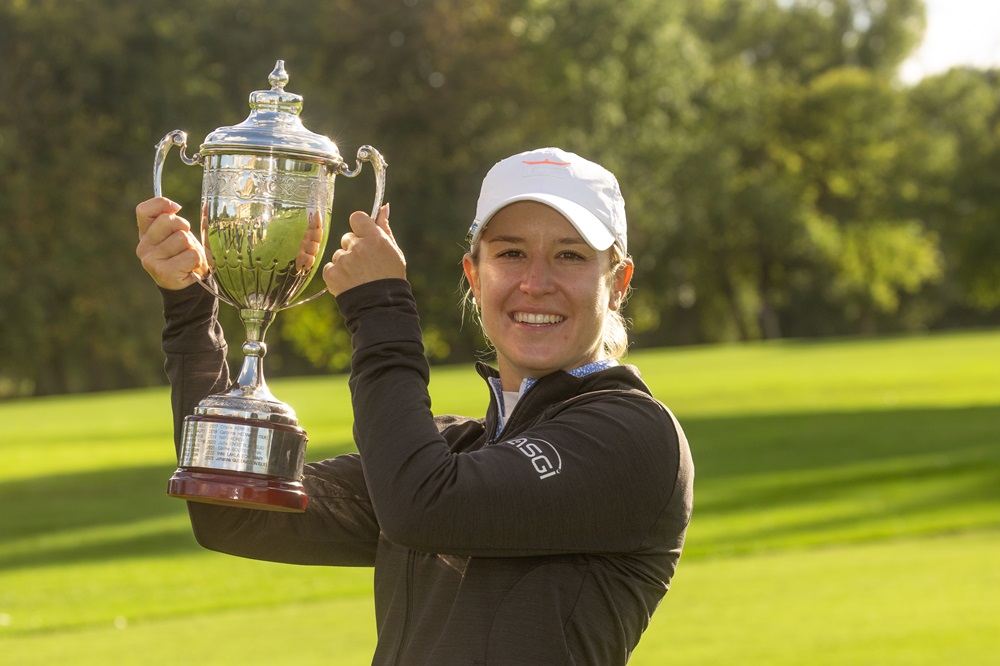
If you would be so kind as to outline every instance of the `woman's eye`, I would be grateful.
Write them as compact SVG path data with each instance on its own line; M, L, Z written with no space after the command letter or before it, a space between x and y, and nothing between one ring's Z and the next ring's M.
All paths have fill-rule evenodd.
M583 260L584 256L576 252L570 251L566 251L561 253L560 253L559 257L563 259L570 260Z
M519 249L509 248L496 253L499 258L514 258L519 257L524 255Z

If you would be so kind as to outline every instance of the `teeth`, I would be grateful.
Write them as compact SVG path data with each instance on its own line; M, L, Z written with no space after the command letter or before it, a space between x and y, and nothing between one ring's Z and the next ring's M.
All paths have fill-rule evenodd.
M518 312L513 315L516 322L537 325L560 323L565 317L553 314L535 314Z

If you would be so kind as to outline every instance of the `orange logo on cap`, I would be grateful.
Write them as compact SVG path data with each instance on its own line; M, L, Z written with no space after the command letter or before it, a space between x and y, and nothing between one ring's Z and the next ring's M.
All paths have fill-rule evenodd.
M565 166L569 166L571 162L558 162L546 159L539 161L523 161L524 164L531 165L546 165Z

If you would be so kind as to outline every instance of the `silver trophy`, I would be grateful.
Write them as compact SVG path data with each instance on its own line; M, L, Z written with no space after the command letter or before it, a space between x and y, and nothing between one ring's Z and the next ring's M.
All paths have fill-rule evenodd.
M239 311L245 329L244 360L237 380L227 391L206 397L185 420L179 466L168 483L168 494L186 500L278 511L304 512L308 500L301 483L307 438L291 407L275 398L266 386L262 366L265 332L278 311L312 300L326 291L298 300L318 269L329 235L335 176L354 177L360 173L363 162L369 162L374 170L376 191L372 217L376 216L383 200L386 162L370 145L359 148L354 169L345 164L336 145L328 138L308 131L301 122L302 97L283 90L289 78L280 59L269 78L271 89L250 94L250 116L238 125L220 128L209 134L195 156L186 155L187 134L179 129L167 134L157 145L153 176L155 196L162 196L162 166L171 147L177 144L184 164L204 166L200 219L201 235L212 277L195 275L202 286Z

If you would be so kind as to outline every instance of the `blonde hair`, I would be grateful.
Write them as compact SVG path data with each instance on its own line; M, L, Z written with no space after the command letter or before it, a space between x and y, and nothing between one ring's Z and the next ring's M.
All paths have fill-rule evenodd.
M622 295L617 309L609 311L606 316L602 333L602 346L604 353L604 358L619 360L627 354L629 344L627 329L629 324L621 313L632 287L628 285ZM624 253L616 242L611 248L608 278L612 280L632 262L631 258Z
M601 336L602 359L619 360L625 356L628 350L628 322L621 313L632 287L628 286L616 310L609 310L606 315ZM488 343L492 346L483 326L478 305L475 300L471 286L463 273L459 289L463 294L462 301L463 311L468 310L482 332ZM633 261L623 251L616 242L610 249L610 267L606 277L610 282ZM479 242L468 250L469 257L476 266L479 261Z

